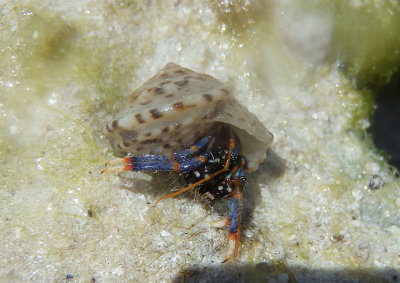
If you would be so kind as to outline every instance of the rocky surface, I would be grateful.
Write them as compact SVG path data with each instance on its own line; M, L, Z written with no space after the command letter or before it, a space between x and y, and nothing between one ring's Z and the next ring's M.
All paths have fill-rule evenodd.
M304 1L240 1L215 3L203 1L88 1L0 1L0 114L0 156L2 163L0 171L0 281L75 281L80 282L217 280L223 282L264 280L287 281L293 278L297 281L351 279L399 281L400 253L400 197L398 173L378 154L366 132L373 103L367 92L355 88L390 77L393 61L398 53L399 4L395 2L345 1L324 6ZM190 194L161 202L155 207L150 206L157 198L180 186L175 175L130 173L117 176L99 174L105 161L116 156L101 130L124 102L124 97L170 61L228 82L236 89L235 95L275 136L267 159L253 176L245 192L246 213L239 262L222 264L227 246L227 232L211 227L226 214L223 203L211 208ZM372 28L365 31L356 29L367 17ZM371 40L378 33L379 40Z

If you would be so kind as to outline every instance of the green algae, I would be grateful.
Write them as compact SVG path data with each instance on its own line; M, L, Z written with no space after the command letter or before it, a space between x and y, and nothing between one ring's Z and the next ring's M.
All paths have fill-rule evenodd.
M234 41L238 40L238 43L246 43L251 37L258 37L254 34L257 32L257 26L261 24L264 28L268 28L268 24L265 23L269 21L269 13L271 4L270 1L249 1L236 0L232 1L211 1L210 5L216 13L219 24L217 26L220 32L226 32L231 36Z
M89 208L98 206L102 202L96 199L96 193L89 197L95 188L100 165L104 163L104 148L107 143L101 136L101 129L103 125L99 122L105 114L101 110L96 116L96 110L103 109L110 110L119 96L120 85L126 85L130 78L122 76L117 67L110 68L104 45L97 45L96 38L83 38L77 26L72 22L68 22L56 13L44 10L25 7L15 9L19 17L19 29L9 41L11 48L1 54L1 59L16 58L18 69L8 71L13 74L12 78L16 83L12 86L4 84L1 86L2 98L1 111L6 118L0 121L0 159L4 161L1 180L2 194L20 190L32 183L42 187L54 187L56 194L52 199L58 203L68 203L75 197L78 201L77 210L71 213L46 211L45 207L40 207L30 212L20 206L19 210L38 219L47 219L56 223L62 219L78 217ZM28 123L36 121L35 110L44 116L48 115L51 119L42 121L45 138L40 137ZM71 88L72 92L63 96L59 96L49 103L53 93L64 93L71 85L78 86L78 91ZM98 104L91 102L90 94L94 92L101 93ZM8 133L13 126L16 132L24 132L23 136ZM10 208L16 205L11 202L4 206ZM7 202L8 196L1 199ZM120 83L124 77L125 84ZM53 254L51 246L48 251ZM94 220L98 213L94 212ZM107 81L105 77L113 79ZM4 75L3 80L8 78Z
M398 2L394 1L384 1L377 3L374 1L367 1L361 5L356 6L347 1L336 1L336 20L334 50L335 57L340 59L344 71L354 82L355 86L361 89L366 87L374 89L387 83L390 79L393 73L399 68L400 60L400 7Z
M4 81L12 79L13 84L1 84L1 101L0 110L5 118L0 120L0 159L4 161L0 179L2 210L3 215L11 215L11 211L18 211L18 215L12 214L13 221L2 223L3 233L11 234L15 228L24 240L43 239L31 249L41 250L49 259L48 265L61 270L66 269L58 265L67 257L80 257L80 248L90 243L86 237L103 239L105 235L104 225L112 225L103 214L104 207L108 205L107 194L100 195L98 191L100 172L106 158L108 143L102 135L105 117L116 110L123 102L123 97L128 91L128 83L132 80L131 73L136 65L136 57L126 58L126 50L118 50L111 55L107 47L98 36L87 36L87 22L68 19L53 11L28 7L15 7L19 22L18 29L8 41L9 46L1 54L1 61L10 62L8 70L2 70ZM23 205L11 195L24 193L33 194L42 194L39 201L33 197ZM51 231L46 231L44 225L39 223L49 223L52 227ZM93 265L99 260L92 254ZM131 228L125 231L131 235L135 235ZM10 134L10 128L15 128L16 134ZM43 188L43 193L30 188ZM82 230L88 231L83 235L79 235ZM32 202L38 203L34 207L30 207ZM87 246L93 251L97 248ZM31 127L31 121L37 126ZM25 228L31 225L36 228Z

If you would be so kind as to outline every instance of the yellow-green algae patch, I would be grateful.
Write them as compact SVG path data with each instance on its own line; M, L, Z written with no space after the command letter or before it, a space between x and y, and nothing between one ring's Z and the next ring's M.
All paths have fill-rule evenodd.
M104 218L100 223L97 218L107 199L97 199L99 173L105 157L106 143L101 135L99 118L107 111L111 111L130 77L121 75L118 68L112 66L103 46L96 43L96 38L88 38L83 36L72 21L66 22L59 14L42 9L25 8L14 8L18 19L18 31L9 38L8 45L1 54L1 61L11 60L15 63L2 70L1 86L0 157L2 161L1 177L2 223L2 238L4 242L11 237L23 240L21 248L27 249L25 242L36 242L29 248L41 252L36 261L47 262L48 270L65 270L66 266L59 265L65 258L82 256L80 247L85 246L91 250L97 249L88 240L95 237L104 238ZM8 266L12 259L2 258L2 266ZM91 97L94 93L100 93L96 104ZM91 255L87 255L92 263L98 260ZM92 216L88 216L88 209L93 210ZM38 281L45 278L32 276ZM48 230L42 223L49 223ZM66 274L58 274L62 279ZM14 261L15 268L20 268Z
M369 87L375 88L387 84L393 73L399 68L400 54L400 8L397 1L383 1L379 2L371 1L366 1L362 4L357 1L335 1L336 13L335 41L334 45L335 57L340 59L345 72L350 78L354 79L355 85L360 88Z
M272 1L249 1L235 0L233 1L210 1L210 5L217 15L219 32L228 33L234 41L238 40L238 44L246 44L249 40L257 38L255 24L260 25L262 22L264 29L271 29L268 24L272 23L271 18L270 9L273 5Z

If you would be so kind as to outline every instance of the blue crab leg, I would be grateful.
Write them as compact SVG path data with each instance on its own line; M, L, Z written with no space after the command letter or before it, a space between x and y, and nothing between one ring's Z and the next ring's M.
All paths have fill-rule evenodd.
M208 160L211 154L209 151L207 151L199 155L189 159L185 159L180 162L174 161L168 157L160 155L149 155L137 156L115 159L107 162L105 166L112 165L120 164L123 166L117 166L109 168L104 168L101 173L112 172L135 171L173 171L185 173L194 170L204 163Z
M171 157L171 159L172 159L179 162L188 158L189 157L194 155L199 152L202 152L205 148L209 142L211 140L212 136L208 136L195 143L189 148L173 154Z
M245 165L245 161L242 157L240 166L235 166L232 170L226 177L227 182L235 187L232 197L229 201L229 213L225 225L229 227L229 251L227 256L223 262L230 260L233 256L235 262L237 258L240 238L241 206L242 206L243 188L245 184L243 180L245 180L247 175L247 170L243 168Z
M203 151L213 136L207 136L194 144L189 148L183 150L168 157L160 155L146 155L112 159L106 162L105 166L114 165L113 168L104 168L101 173L114 172L116 173L126 171L150 171L155 170L164 171L172 170L184 173L195 169L208 160L210 153L206 152L188 160L188 158L198 153ZM115 166L116 165L122 165L120 166Z
M229 245L228 250L229 248L228 254L223 263L230 260L233 256L234 262L237 258L240 238L240 229L241 213L242 197L243 195L239 186L233 194L232 197L229 201L229 213L227 218L226 225L229 226Z

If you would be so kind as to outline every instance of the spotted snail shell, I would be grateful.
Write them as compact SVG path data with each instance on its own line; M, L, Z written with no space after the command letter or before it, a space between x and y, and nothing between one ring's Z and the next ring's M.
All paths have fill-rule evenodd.
M169 63L129 96L125 108L118 113L115 119L106 125L104 132L115 149L122 153L130 153L134 155L154 154L169 155L189 146L203 137L208 136L217 123L224 123L230 126L238 136L241 144L241 153L246 159L249 170L256 170L259 164L265 160L267 148L272 144L273 136L260 121L232 96L232 87L206 74L196 72L173 63Z

